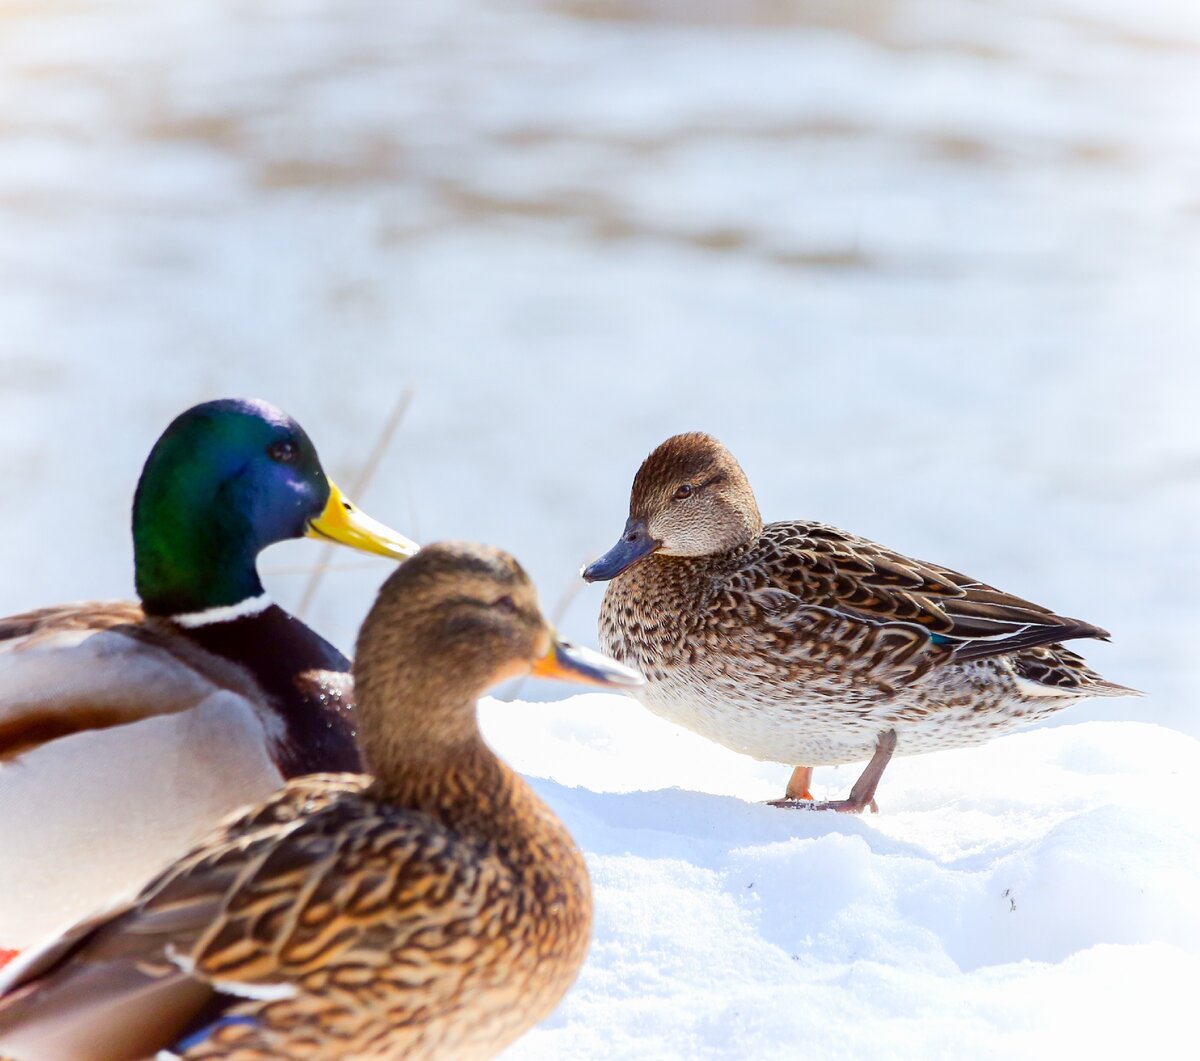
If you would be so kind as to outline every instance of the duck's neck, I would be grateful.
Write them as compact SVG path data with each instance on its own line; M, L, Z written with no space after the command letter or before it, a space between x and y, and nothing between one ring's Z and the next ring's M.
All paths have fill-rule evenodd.
M136 588L147 614L168 616L194 615L219 608L233 608L262 597L264 592L256 567L256 551L245 528L211 523L189 511L174 508L169 500L156 505L149 502L135 506L133 528ZM225 519L235 518L226 512Z
M480 734L473 697L451 707L413 691L406 699L406 704L421 705L406 716L411 725L398 727L393 716L383 738L375 736L380 730L361 718L360 741L368 771L374 774L373 791L383 799L404 807L423 811L460 828L485 827L490 834L516 825L532 794L523 781L492 751Z
M523 831L522 821L532 795L525 783L480 740L455 750L454 754L438 759L411 761L404 775L376 774L372 790L387 801L406 808L425 812L460 831L484 831L493 836L508 835L512 838Z

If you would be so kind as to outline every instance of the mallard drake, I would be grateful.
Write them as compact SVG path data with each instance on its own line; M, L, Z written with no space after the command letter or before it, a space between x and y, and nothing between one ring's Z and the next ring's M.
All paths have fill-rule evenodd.
M272 792L287 778L315 771L358 769L352 689L345 656L266 596L256 570L256 555L272 543L303 536L328 539L398 560L414 553L415 544L361 513L328 481L309 437L293 419L264 401L222 400L197 405L174 420L154 446L143 468L132 507L136 586L140 602L87 603L52 607L0 620L0 947L18 948L139 884L232 809Z
M533 587L518 563L501 551L457 542L429 545L389 577L360 632L353 666L362 751L372 775L321 775L293 780L274 796L227 821L118 910L92 920L9 968L0 1005L0 1053L25 1061L43 1058L106 1061L140 1057L270 1059L484 1058L494 1055L552 1010L574 979L587 950L592 912L585 862L564 827L526 784L486 746L477 725L476 698L497 682L525 673L625 688L636 687L641 678L607 659L556 640L539 611Z
M1051 714L1082 697L1126 695L1134 691L1106 681L1059 642L1079 638L1108 639L1108 633L1092 624L1066 617L936 564L918 561L828 525L801 520L763 524L752 490L738 462L718 440L700 432L672 436L649 455L634 478L628 519L619 543L581 573L587 582L609 580L598 623L602 650L644 673L648 682L637 695L653 712L753 758L796 766L780 806L806 806L856 812L873 805L876 786L893 752L908 754L975 744ZM846 800L815 804L809 790L813 766L871 760Z

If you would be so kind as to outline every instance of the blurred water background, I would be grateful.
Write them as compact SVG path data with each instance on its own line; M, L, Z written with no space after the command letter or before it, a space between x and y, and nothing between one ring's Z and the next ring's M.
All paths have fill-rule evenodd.
M1182 0L444 0L433 2L0 1L0 378L1 614L57 601L131 594L128 508L142 460L164 424L190 403L226 394L269 397L305 424L337 481L350 483L406 385L417 394L362 507L420 539L466 536L511 548L532 572L551 607L572 589L579 566L616 540L637 463L670 432L702 428L723 437L748 471L766 518L822 518L1112 629L1113 644L1084 646L1103 672L1152 696L1076 707L1063 721L1117 717L1156 720L1200 735L1200 368L1200 3ZM308 618L347 650L386 567L339 553ZM262 565L280 603L295 606L318 547L300 542L271 550ZM573 597L560 624L566 634L592 644L600 587Z

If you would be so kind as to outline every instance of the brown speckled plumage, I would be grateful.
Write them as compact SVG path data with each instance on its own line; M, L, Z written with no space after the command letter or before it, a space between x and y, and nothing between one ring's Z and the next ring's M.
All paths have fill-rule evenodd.
M613 550L584 573L590 579L610 578L598 624L603 650L643 672L649 682L638 696L655 712L755 758L809 766L871 758L882 735L895 729L899 754L970 745L1058 710L1080 697L1130 692L1101 678L1059 641L1108 635L1091 624L1062 616L941 566L918 561L824 524L796 520L763 525L750 487L738 463L718 441L702 433L672 437L649 456L635 478L625 534Z
M187 1059L306 1057L488 1057L548 1014L569 984L587 949L591 900L584 865L568 834L517 776L480 756L410 788L381 801L360 776L325 775L297 781L225 832L231 835L150 887L138 916L151 922L161 913L171 921L171 945L195 962L195 970L207 980L297 984L298 997L268 1002L241 1000L224 1011L223 1017L255 1016L255 1024L226 1023L203 1042L178 1052ZM197 927L180 933L181 917Z
M135 1058L159 1050L188 1059L489 1058L550 1012L574 979L587 948L592 907L584 861L565 829L527 785L484 745L476 720L474 698L497 679L570 650L550 637L525 574L506 554L470 545L429 546L389 579L361 632L355 669L363 752L375 775L317 775L292 781L272 798L230 820L150 884L128 907L83 926L19 970L0 1007L0 1048L18 1057ZM135 1010L108 1024L120 1004Z

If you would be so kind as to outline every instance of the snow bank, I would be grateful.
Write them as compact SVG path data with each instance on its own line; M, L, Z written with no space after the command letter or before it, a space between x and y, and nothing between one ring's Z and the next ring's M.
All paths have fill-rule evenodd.
M1200 743L1167 728L1137 723L1088 723L1009 736L985 747L895 760L884 775L878 815L859 818L778 810L757 802L781 794L788 768L753 762L662 722L629 700L591 694L551 704L485 703L484 730L501 753L528 776L571 829L590 861L596 900L595 936L587 967L556 1015L505 1055L514 1059L578 1057L1006 1057L1154 1049L1177 1045L1191 1021L1188 1004L1200 971L1200 910L1196 903L1200 831L1190 808L1192 782L1200 768ZM818 769L817 797L844 795L858 768Z

